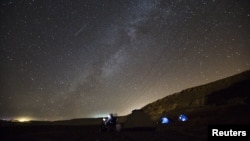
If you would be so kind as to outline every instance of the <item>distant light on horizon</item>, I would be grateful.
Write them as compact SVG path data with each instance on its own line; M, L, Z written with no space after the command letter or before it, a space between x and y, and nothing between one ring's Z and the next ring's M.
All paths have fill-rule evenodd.
M101 114L99 115L94 115L93 118L97 118L106 117L108 116L108 114L104 115L105 114Z
M30 117L19 117L15 119L15 121L22 122L28 122L32 120L32 118Z

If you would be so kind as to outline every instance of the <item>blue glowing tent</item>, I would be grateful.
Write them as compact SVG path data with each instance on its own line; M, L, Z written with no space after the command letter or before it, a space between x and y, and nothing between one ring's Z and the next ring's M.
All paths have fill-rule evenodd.
M160 124L167 124L171 121L166 117L162 117L160 122L162 123Z
M180 121L184 122L188 120L187 116L183 114L181 114L178 119Z

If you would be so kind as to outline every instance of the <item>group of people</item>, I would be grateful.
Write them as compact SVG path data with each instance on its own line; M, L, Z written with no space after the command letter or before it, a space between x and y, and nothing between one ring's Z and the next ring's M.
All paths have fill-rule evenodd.
M117 127L117 120L118 120L117 116L116 116L113 114L109 114L109 116L104 118L103 119L102 125L101 128L102 131L115 131Z

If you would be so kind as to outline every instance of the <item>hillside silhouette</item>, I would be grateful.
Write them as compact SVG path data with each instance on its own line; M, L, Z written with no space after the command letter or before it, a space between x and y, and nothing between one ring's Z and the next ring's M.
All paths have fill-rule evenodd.
M142 108L151 118L152 120L156 121L162 116L168 116L174 118L183 113L190 117L190 121L194 124L199 124L203 125L212 124L239 124L250 123L250 101L249 97L250 93L250 70L243 72L223 79L203 85L187 89L182 91L165 97L147 105Z

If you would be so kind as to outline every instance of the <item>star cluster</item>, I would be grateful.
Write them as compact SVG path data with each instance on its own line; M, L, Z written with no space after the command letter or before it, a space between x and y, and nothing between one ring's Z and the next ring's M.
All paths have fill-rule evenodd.
M51 120L102 116L112 112L122 116L129 113L134 109L139 108L158 99L190 87L207 83L250 69L250 33L250 17L249 2L242 0L237 1L229 0L178 0L105 0L101 1L95 0L28 0L24 1L16 0L1 0L1 17L0 80L0 117L9 119L22 116L26 116L41 120Z

